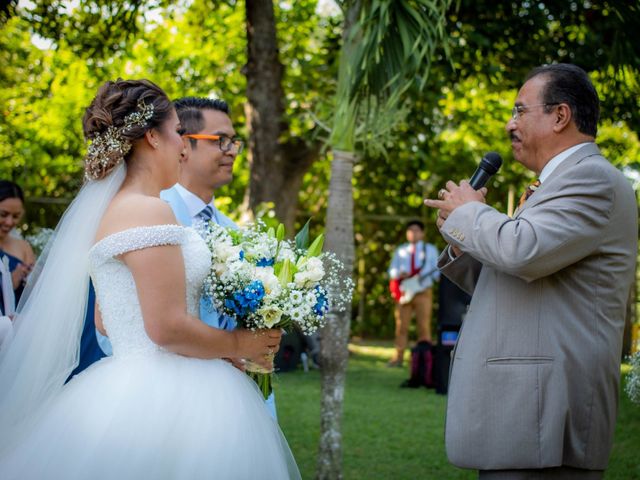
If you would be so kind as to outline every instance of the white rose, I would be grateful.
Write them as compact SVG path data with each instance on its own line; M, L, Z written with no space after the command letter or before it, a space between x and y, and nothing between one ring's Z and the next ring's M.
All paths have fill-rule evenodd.
M297 272L294 276L294 281L298 286L303 287L310 287L319 282L324 276L324 270L320 267L319 269L317 266L313 266L308 269L306 268L301 271Z
M307 259L306 266L306 270L312 271L316 272L314 271L324 272L324 267L322 261L317 257L312 257Z
M266 294L272 294L276 295L280 290L280 284L278 278L274 274L273 267L257 267L255 270L255 277L263 283Z
M294 275L294 281L296 286L299 287L304 288L310 280L310 278L308 272L302 271L298 272Z
M229 260L229 259L233 260L240 259L240 254L241 248L238 246L229 245L225 244L220 244L216 250L217 256L220 262L225 262Z

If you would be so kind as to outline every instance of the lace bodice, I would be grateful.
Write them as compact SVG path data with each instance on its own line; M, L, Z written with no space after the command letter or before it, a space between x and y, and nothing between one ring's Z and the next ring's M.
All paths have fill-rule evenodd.
M124 253L149 247L165 245L181 245L185 265L187 310L191 315L198 316L201 286L211 264L211 255L205 243L194 229L173 225L157 225L131 228L108 236L96 243L89 252L90 273L93 281L104 326L112 345L114 356L155 351L162 349L149 339L144 328L143 319L134 279L126 265L116 257Z

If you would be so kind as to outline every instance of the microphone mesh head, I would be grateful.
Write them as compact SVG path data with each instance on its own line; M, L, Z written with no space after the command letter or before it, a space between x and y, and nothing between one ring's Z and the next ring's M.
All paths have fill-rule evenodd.
M487 152L483 157L480 162L483 169L492 175L496 173L502 164L502 159L500 155L496 152Z

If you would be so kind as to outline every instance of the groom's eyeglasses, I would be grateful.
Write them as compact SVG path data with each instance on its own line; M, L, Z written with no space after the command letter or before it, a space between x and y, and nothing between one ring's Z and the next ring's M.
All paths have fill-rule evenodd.
M242 152L244 146L244 142L237 137L230 137L226 135L191 134L186 134L185 137L197 140L208 140L217 143L221 151L225 153L229 152L233 148L235 148L238 155Z

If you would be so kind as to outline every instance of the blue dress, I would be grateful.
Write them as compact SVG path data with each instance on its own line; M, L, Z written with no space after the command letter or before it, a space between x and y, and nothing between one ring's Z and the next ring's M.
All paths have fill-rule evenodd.
M1 249L0 250L0 259L5 256L8 260L9 264L9 269L12 273L16 269L18 265L25 263L18 258L8 253ZM16 305L17 305L24 289L24 283L21 283L18 288L14 289L15 301Z
M79 364L70 375L68 380L102 358L106 356L100 347L97 341L94 316L95 312L95 290L92 282L90 282L89 294L88 298L87 307L81 339Z
M76 369L71 373L70 378L83 370L93 363L104 357L105 355L99 346L96 338L94 316L95 293L92 283L90 286L87 311L85 317L85 321L81 339L80 356L80 362ZM0 259L6 255L9 262L9 268L12 273L18 265L23 263L20 259L0 249ZM21 284L18 288L14 290L16 306L24 289L24 284ZM0 290L0 302L3 302L1 288Z

